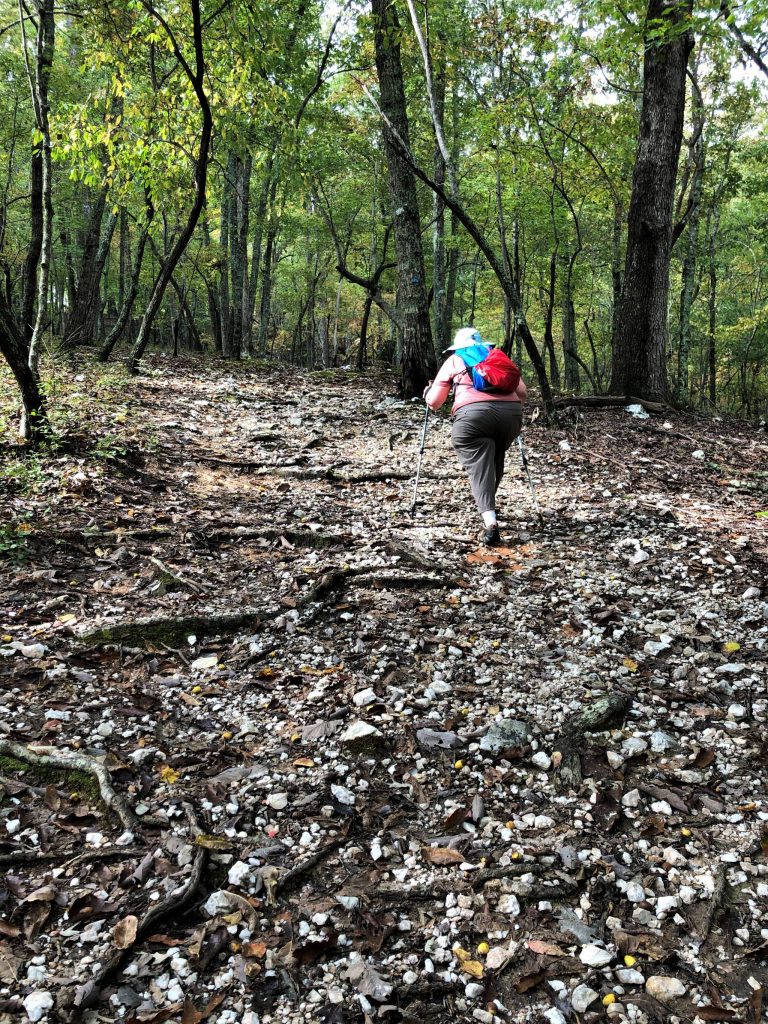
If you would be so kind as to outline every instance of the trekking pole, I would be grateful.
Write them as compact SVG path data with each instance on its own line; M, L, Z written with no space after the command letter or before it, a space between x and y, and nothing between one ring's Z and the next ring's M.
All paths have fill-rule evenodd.
M430 410L429 405L426 408L421 436L419 454L413 494L413 498L410 513L412 518L415 513L417 496L417 492L420 476L423 455L425 448L429 414Z
M523 441L522 436L518 434L517 442L520 452L523 466L526 474L531 492L534 506L538 520L540 525L543 525L543 518L540 510L535 491L529 467L528 459Z

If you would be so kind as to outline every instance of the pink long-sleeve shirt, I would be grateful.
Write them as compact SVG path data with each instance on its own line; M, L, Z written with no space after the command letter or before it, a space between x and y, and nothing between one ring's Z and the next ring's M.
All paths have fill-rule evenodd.
M527 387L521 379L514 394L492 394L473 388L471 372L468 372L462 359L454 353L443 364L425 397L426 404L433 410L439 409L446 401L452 384L455 384L455 393L452 413L465 406L478 402L518 401L523 403L527 395Z

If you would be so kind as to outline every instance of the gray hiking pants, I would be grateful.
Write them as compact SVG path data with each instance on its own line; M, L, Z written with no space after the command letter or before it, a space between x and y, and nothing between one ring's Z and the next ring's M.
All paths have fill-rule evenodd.
M495 511L495 495L503 475L505 454L520 433L522 425L522 407L519 401L482 401L461 407L452 417L452 444L462 465L468 474L473 496L479 512Z

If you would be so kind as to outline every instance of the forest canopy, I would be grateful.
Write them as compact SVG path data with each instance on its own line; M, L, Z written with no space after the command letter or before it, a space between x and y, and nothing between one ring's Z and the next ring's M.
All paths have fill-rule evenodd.
M633 395L754 418L764 414L768 387L768 300L764 278L768 232L768 145L766 141L768 14L765 3L670 3L418 2L324 5L306 1L200 0L182 5L144 0L1 1L0 6L0 257L0 343L25 399L24 432L33 435L46 416L46 362L80 353L99 360L124 359L134 373L151 351L287 361L313 369L387 362L400 367L404 392L419 395L456 328L470 323L515 358L551 405L551 392Z

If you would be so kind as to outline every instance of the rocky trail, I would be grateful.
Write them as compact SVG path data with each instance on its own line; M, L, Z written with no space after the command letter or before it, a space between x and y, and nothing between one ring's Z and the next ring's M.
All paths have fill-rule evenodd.
M398 401L389 376L291 371L297 383L288 393L273 369L159 361L138 381L86 367L56 398L76 426L42 456L6 444L0 453L0 865L0 1021L267 1022L653 1022L763 1021L768 1007L768 572L768 437L748 425L676 415L639 418L622 409L568 409L557 429L529 422L524 434L543 519L538 523L515 449L499 494L503 549L483 549L467 486L450 449L448 418L435 417L429 431L416 516L409 513L423 405Z

